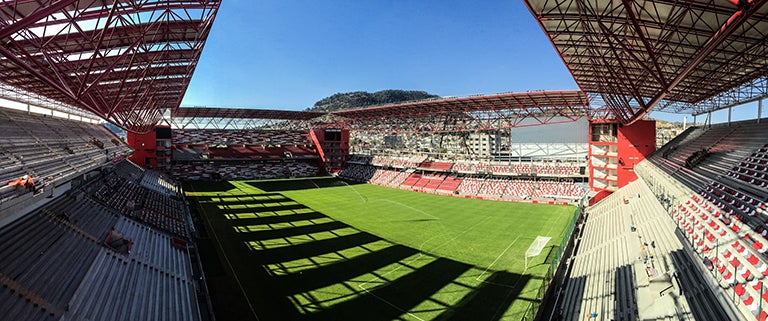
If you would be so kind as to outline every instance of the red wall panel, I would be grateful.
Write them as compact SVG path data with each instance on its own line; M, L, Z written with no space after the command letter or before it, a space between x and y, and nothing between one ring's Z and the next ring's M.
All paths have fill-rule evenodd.
M637 177L634 171L634 166L655 151L655 140L656 136L655 121L647 120L642 120L636 122L629 126L620 126L617 132L618 136L618 151L619 163L617 172L619 189L620 188L636 180Z
M151 168L157 168L156 143L156 137L154 129L145 134L137 134L130 132L127 133L127 143L136 151L128 158L132 161L140 166Z

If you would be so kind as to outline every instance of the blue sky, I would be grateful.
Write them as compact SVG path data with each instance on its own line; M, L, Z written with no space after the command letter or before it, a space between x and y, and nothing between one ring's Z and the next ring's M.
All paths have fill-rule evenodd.
M318 100L338 92L396 89L421 90L443 96L461 96L545 89L577 89L576 85L545 35L522 1L485 1L481 7L472 1L392 1L226 0L222 4L196 71L182 105L299 109L308 107Z
M196 71L181 106L214 106L300 110L309 107L316 101L338 92L361 91L371 92L386 89L422 90L442 96L461 96L537 90L579 89L546 36L521 0L483 1L481 5L472 1L442 0L407 1L403 0L325 1L299 0L225 0L222 4ZM733 120L755 118L756 107L734 108ZM653 117L670 120L683 120L681 115L654 112ZM727 111L715 114L713 123L726 120Z

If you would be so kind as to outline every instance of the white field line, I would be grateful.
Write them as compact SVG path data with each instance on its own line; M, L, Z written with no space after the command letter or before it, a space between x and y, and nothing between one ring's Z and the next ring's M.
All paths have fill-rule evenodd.
M224 258L228 267L234 278L240 290L250 309L251 313L256 319L258 321L259 319L254 307L244 288L237 274L230 261L228 256L224 250L218 235L215 231L212 224L209 219L207 213L203 207L199 205L199 209L201 210L203 218L208 222L208 226L210 226L212 231L211 232L218 248L220 252Z
M485 282L486 281L480 279L503 255L507 252L509 248L513 245L519 240L521 236L519 234L497 257L481 274L476 277L476 280Z
M363 203L367 203L368 202L367 198L366 198L361 194L352 186L343 181L341 182L349 188L353 190L363 202Z
M547 223L550 227L548 231L544 236L550 236L550 234L552 231L555 225L553 224L552 223L553 218L557 218L554 216L550 216L550 217L547 221Z
M439 218L432 215L422 210L417 209L408 205L400 203L401 202L394 201L387 199L376 199L376 201L379 201L386 202L402 206L403 207L410 209L414 211L419 212L436 220L439 220Z

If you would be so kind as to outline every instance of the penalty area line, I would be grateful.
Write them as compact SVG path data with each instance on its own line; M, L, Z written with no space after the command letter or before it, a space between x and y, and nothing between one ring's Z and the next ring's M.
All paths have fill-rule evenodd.
M343 181L341 181L345 186L351 189L352 189L352 191L356 193L359 198L364 202L362 203L368 203L368 199L361 194L352 186Z
M487 272L511 247L513 245L519 240L521 236L519 234L497 257L481 274L476 277L476 280L479 281L485 282L486 281L480 279L483 275L487 273Z
M396 201L394 201L387 199L378 199L376 200L394 204L399 205L401 206L423 214L430 217L435 220L441 219L424 211Z

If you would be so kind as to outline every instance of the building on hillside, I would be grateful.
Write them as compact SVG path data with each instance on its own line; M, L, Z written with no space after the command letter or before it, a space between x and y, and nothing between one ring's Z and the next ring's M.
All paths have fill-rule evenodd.
M490 158L494 154L498 154L501 149L502 139L500 132L477 132L475 133L470 133L467 138L466 143L468 148L472 155L474 155L480 158Z

